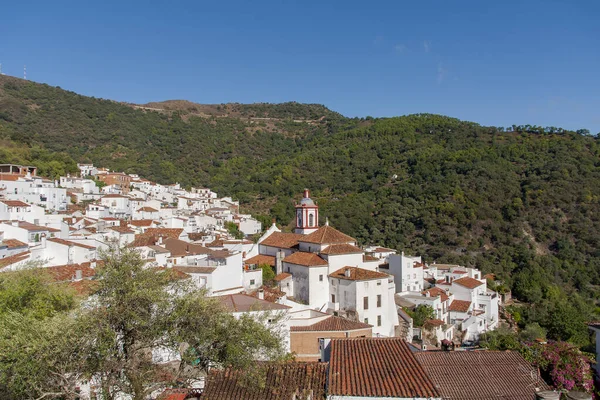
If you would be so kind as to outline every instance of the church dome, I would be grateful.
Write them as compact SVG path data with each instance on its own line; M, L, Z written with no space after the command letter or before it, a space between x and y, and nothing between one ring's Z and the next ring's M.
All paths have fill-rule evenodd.
M314 201L310 198L310 194L308 189L305 189L303 194L303 198L301 199L300 204L302 206L315 206L315 205Z

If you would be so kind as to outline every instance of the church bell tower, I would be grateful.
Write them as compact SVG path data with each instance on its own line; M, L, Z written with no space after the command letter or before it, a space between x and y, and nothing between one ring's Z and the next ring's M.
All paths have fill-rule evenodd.
M300 203L295 206L296 210L296 224L295 233L302 234L309 234L315 231L319 228L318 223L318 207L310 197L310 193L308 189L305 189Z

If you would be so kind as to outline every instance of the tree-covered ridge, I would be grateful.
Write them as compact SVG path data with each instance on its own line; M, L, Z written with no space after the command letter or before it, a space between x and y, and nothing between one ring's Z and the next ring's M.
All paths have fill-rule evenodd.
M284 226L292 222L294 198L306 187L310 188L321 209L321 219L328 217L335 227L357 238L362 244L376 243L426 257L425 261L456 262L494 272L521 299L535 305L518 311L525 321L537 322L548 330L548 337L584 341L583 320L595 317L600 276L600 141L583 130L575 132L553 127L529 125L504 128L488 127L439 115L423 114L391 118L348 119L333 113L316 122L293 122L321 113L320 106L296 104L240 106L254 115L270 115L275 121L254 121L238 112L239 117L185 115L179 112L153 112L8 77L0 77L0 137L16 142L67 154L74 159L140 175L160 182L204 186L240 200L244 208L262 215L268 224L272 215Z

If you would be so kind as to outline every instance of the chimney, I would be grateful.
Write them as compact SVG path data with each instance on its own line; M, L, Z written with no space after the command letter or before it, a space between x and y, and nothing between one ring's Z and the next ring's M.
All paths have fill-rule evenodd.
M282 261L284 257L285 253L281 250L279 250L276 254L276 275L277 275L281 274L283 269L282 266Z
M349 278L350 278L351 274L351 269L349 268L347 268L344 273L345 276Z
M41 248L46 248L46 234L44 233L43 232L40 238L41 240Z
M82 280L82 270L76 270L75 273L75 280Z
M262 288L258 290L258 297L260 300L264 300L264 291Z
M310 197L310 193L309 189L304 189L303 197L305 198L309 198Z

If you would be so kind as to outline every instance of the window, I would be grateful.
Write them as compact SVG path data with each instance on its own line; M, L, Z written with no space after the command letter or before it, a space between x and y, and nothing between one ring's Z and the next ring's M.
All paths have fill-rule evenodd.
M335 286L335 281L333 278L331 281L332 286Z
M368 301L368 297L365 296L363 299L363 309L366 310L368 309L369 302Z
M250 279L250 285L252 285L250 286L255 285L255 281L253 278L251 281Z
M290 268L288 265L287 270L288 274L290 272Z
M319 275L319 281L322 282L323 280L323 275L321 275L323 274Z
M368 318L365 318L364 321L365 324L368 324Z
M378 315L377 318L377 326L381 326L382 322L381 317L381 315Z
M381 299L382 301L381 295L377 295L377 307L381 307Z
M382 281L377 281L377 286L381 286L382 285Z
M309 214L309 225L310 227L314 226L314 216L311 212L311 214Z
M333 294L331 295L332 301L332 303L335 303L335 294Z

